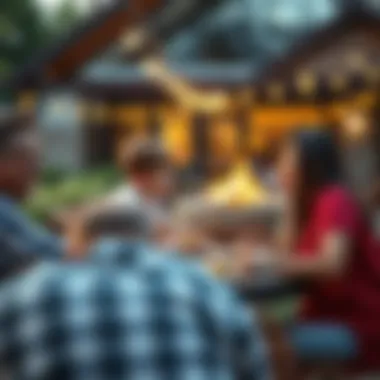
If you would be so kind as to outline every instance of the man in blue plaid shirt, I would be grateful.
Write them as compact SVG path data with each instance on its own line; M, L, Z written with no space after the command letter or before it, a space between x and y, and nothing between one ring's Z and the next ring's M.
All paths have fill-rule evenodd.
M32 118L19 115L9 111L0 112L0 280L16 269L23 267L27 263L40 257L49 258L60 256L61 248L60 241L29 220L19 206L20 202L26 197L33 186L38 175L39 169L38 146L32 126Z
M0 360L9 379L38 380L57 380L61 379L106 380L120 379L131 380L219 380L240 379L267 380L272 378L266 350L257 320L244 307L227 288L210 278L197 267L193 267L177 258L159 255L143 244L108 240L99 245L85 263L78 264L46 262L38 264L21 275L4 284L0 291Z

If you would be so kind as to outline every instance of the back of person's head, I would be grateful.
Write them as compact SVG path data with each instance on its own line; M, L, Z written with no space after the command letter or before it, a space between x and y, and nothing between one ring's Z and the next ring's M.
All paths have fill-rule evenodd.
M70 259L83 259L88 253L91 248L102 240L133 241L145 241L150 239L151 229L149 222L145 215L137 209L131 209L99 206L85 211L71 217L71 222L66 224L65 234L67 254Z
M34 119L33 115L21 114L14 110L10 109L0 110L0 191L15 198L23 198L34 183L39 170L38 149L35 138L34 127Z
M105 238L115 238L137 240L145 240L149 238L150 232L149 222L145 215L137 209L129 208L107 208L94 211L89 215L87 217L84 226L85 233L89 240L94 241Z

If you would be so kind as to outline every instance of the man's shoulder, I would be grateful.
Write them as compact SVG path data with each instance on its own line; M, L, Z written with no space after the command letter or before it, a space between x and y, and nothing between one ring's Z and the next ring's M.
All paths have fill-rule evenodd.
M145 267L150 276L155 275L164 277L167 283L171 283L173 287L185 287L191 290L196 298L209 300L212 299L217 300L221 303L229 302L233 294L233 290L229 285L210 274L203 264L197 261L177 255L171 255L159 254Z
M70 264L48 261L37 263L37 264L5 281L0 284L0 299L3 303L10 302L15 304L26 301L31 303L38 302L42 297L63 293L67 294L72 289L74 293L79 287L79 283L94 283L94 280L100 272L96 267L86 264Z
M205 297L213 293L221 293L225 287L220 281L213 277L199 261L184 257L172 252L161 250L154 246L143 242L124 241L109 239L98 243L93 249L90 256L90 260L103 268L108 268L117 272L123 272L127 275L133 276L139 281L145 282L147 287L153 287L155 286L165 288L169 291L175 288L184 287L190 289L201 297Z
M37 264L22 272L7 279L2 281L0 285L0 315L11 308L11 305L16 305L23 300L30 298L30 300L34 300L38 294L40 288L45 288L45 284L54 271L54 264L48 263L40 263L42 264Z

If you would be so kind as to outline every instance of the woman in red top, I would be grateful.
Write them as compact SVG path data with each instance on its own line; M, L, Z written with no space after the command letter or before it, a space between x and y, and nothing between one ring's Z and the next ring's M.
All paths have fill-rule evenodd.
M311 284L304 301L300 317L301 321L292 331L292 341L299 359L319 361L330 360L335 364L339 361L354 361L366 369L380 368L380 251L376 247L363 213L358 204L347 188L342 184L341 171L337 149L331 137L326 132L316 131L307 131L296 135L283 149L279 162L279 177L289 200L292 218L286 226L288 234L284 245L291 254L285 254L281 266L285 274L292 278L303 278Z

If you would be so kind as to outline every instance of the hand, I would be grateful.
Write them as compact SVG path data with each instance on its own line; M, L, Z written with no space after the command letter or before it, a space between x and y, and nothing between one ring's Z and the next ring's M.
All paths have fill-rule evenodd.
M236 266L236 271L239 277L245 277L252 276L256 274L260 274L267 270L275 271L280 264L278 259L271 251L268 247L264 246L241 245L235 250Z

